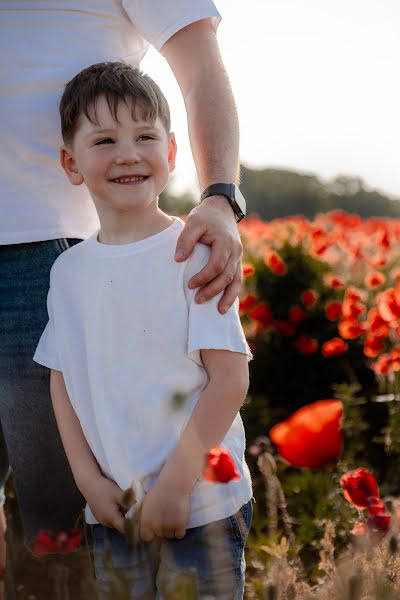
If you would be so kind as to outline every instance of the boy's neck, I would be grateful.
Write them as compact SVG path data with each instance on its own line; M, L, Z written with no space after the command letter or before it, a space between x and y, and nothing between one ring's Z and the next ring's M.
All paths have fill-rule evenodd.
M104 219L99 215L101 226L97 238L100 243L112 245L119 245L137 242L161 232L172 224L175 219L157 208L156 212L149 216L148 214L141 217L137 215L133 218L128 213L122 217Z

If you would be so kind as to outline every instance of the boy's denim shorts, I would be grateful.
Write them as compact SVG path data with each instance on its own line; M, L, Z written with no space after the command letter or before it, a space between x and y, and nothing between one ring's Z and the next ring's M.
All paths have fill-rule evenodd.
M145 600L163 600L168 598L181 597L203 600L239 600L243 599L245 567L244 549L252 518L252 499L234 515L225 519L187 530L186 535L183 539L164 539L151 542L138 541L130 545L125 536L115 530L99 525L92 525L92 534L95 570L101 600L120 596L126 598Z
M0 483L4 483L11 465L27 546L31 545L40 529L65 530L73 527L85 504L84 500L75 485L63 448L54 416L50 395L49 382L50 370L32 361L36 346L48 320L46 303L49 286L49 273L54 262L61 253L82 240L62 238L44 241L0 246Z

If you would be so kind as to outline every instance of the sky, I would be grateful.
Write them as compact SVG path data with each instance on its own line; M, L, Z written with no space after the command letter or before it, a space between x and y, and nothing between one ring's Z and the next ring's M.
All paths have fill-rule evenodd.
M375 188L400 199L400 37L399 32L400 0L248 0L240 3L236 0L214 0L222 16L217 35L222 57L229 75L238 109L241 133L240 154L241 162L252 168L284 168L315 174L326 180L338 175L361 176L369 188ZM179 88L167 63L154 49L150 50L141 65L160 85L170 104L173 130L176 134L178 145L177 167L171 183L174 191L199 191L187 131L186 114Z

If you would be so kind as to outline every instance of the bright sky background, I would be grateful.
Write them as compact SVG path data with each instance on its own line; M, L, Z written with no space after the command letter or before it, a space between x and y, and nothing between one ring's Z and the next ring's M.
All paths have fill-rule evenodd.
M219 45L231 82L238 107L241 130L241 162L252 167L279 167L314 173L326 179L342 174L361 176L367 185L400 197L400 0L214 0L223 18L218 29ZM170 103L173 129L176 133L178 145L178 162L173 182L173 189L197 191L197 179L187 134L186 113L179 89L166 61L152 48L141 65L160 85Z

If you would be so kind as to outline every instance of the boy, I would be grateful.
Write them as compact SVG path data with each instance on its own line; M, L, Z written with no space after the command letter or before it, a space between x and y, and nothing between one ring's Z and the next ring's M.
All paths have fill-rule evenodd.
M100 551L110 549L114 563L124 570L133 599L172 591L180 574L195 571L199 598L237 599L243 596L244 562L243 550L251 518L251 480L244 458L244 429L238 413L248 389L248 360L252 357L242 331L236 305L223 316L217 311L218 298L202 304L194 301L195 290L186 287L190 277L206 264L210 250L199 243L185 264L173 261L176 240L183 226L182 220L167 215L158 208L158 195L162 192L175 165L176 141L170 130L169 107L155 82L122 62L96 64L80 72L66 86L60 106L64 145L60 151L61 164L73 185L87 184L102 226L92 237L72 247L57 258L51 271L48 304L49 321L36 349L34 361L51 368L50 389L60 434L77 485L87 501L86 518L93 527L96 575L106 591L110 583L102 566ZM223 485L201 480L205 455L210 448L221 445L232 453L240 478ZM136 507L135 517L140 535L131 545L124 537L123 490L130 486L143 495Z

